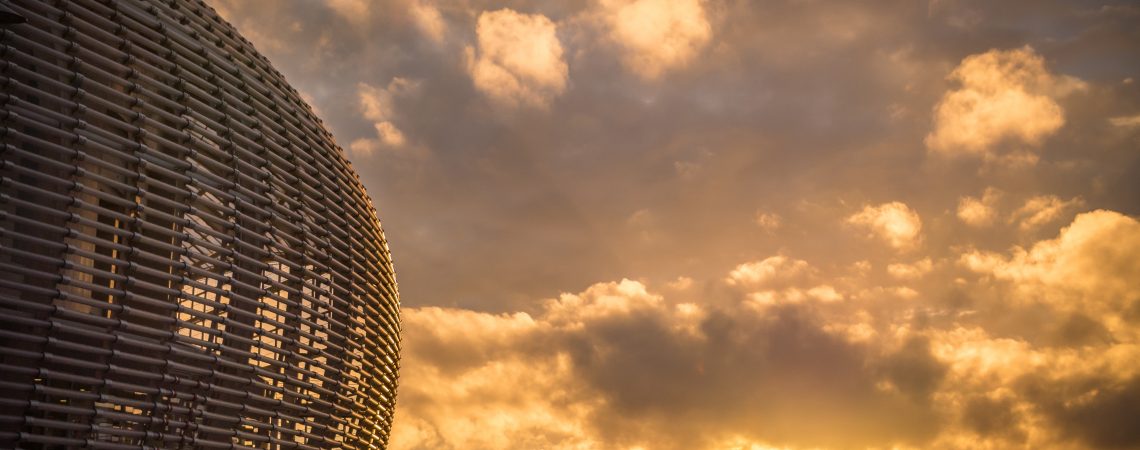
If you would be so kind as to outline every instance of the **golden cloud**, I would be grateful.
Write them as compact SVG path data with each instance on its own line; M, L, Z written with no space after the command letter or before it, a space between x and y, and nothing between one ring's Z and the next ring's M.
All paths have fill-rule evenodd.
M499 314L433 307L405 309L406 356L392 448L557 449L597 448L712 449L731 443L757 448L883 447L904 448L970 448L1050 447L1065 443L1073 448L1099 447L1114 436L1096 422L1137 410L1127 402L1140 392L1140 337L1134 332L1140 303L1140 222L1115 212L1097 211L1081 214L1057 236L1007 256L970 250L962 255L962 265L987 277L977 288L1014 308L1032 308L1035 301L1058 311L1038 318L1031 328L993 332L990 323L965 314L945 318L922 304L922 294L892 295L896 287L878 285L856 266L853 277L829 277L843 284L822 283L823 271L804 260L778 255L735 266L701 302L679 301L632 280L594 284L582 292L544 301L536 312ZM1092 315L1095 326L1107 327L1114 339L1079 345L1041 343L1038 328L1063 329L1073 322L1066 311ZM928 275L947 268L924 259L887 266L888 274L921 285ZM666 291L691 297L692 279L684 279L684 287L669 286ZM871 211L903 210L890 204Z
M935 26L943 17L896 4L682 0L606 0L511 3L510 9L484 12L467 2L330 0L292 9L222 1L248 38L322 101L330 131L353 138L350 157L400 147L400 156L433 145L432 159L359 165L401 246L402 287L411 307L406 307L401 382L391 449L420 449L1029 448L1131 448L1140 446L1140 315L1137 220L1122 214L1084 208L1135 204L1137 104L1125 65L1128 46L1117 8L1051 21L1074 33L1061 44L1043 41L1056 33L1009 34L1012 17L1032 4L942 2L938 9L976 9L984 13L969 31ZM942 41L951 35L969 38L968 46L985 49L1021 38L1048 49L1055 65L1030 48L983 51L947 66L944 55L964 48ZM961 155L989 163L979 173L912 157L916 132L930 155ZM904 197L837 206L834 196L878 195L905 191ZM522 110L488 127L484 101L498 111ZM1060 72L1090 74L1087 96L1082 82ZM574 92L570 92L570 55L575 64ZM554 286L575 288L548 299ZM1039 196L1042 185L1064 194ZM426 307L461 303L474 309Z
M765 231L772 232L778 229L782 225L783 219L779 214L761 211L757 211L754 217L755 224Z
M344 19L354 24L359 24L367 20L370 8L369 3L365 0L326 0L326 3L333 11Z
M806 261L794 259L781 255L777 255L758 261L740 264L730 272L726 280L731 285L742 285L751 288L770 288L778 284L785 284L789 281L797 280L811 273L813 269Z
M1010 218L1010 222L1017 222L1021 230L1029 230L1059 219L1064 215L1083 204L1083 200L1078 197L1067 201L1053 195L1043 195L1030 198L1019 208L1013 212Z
M960 84L960 88L946 93L934 109L934 129L925 139L926 147L932 151L947 155L967 155L994 156L999 143L1007 142L1032 148L1040 145L1045 138L1055 133L1065 122L1064 112L1057 99L1086 86L1079 80L1066 76L1055 76L1048 71L1043 60L1031 47L1010 50L991 50L985 53L966 57L948 78Z
M435 43L439 43L443 41L447 32L447 26L437 6L431 3L420 1L412 1L409 12L413 22L423 35Z
M400 403L391 448L692 448L713 448L726 442L801 446L920 442L938 426L926 400L944 372L925 340L908 339L880 352L865 347L876 334L868 314L842 314L844 320L824 321L825 314L790 298L757 310L747 301L715 306L718 302L677 302L649 290L642 282L626 280L595 284L582 292L546 301L536 314L494 314L443 308L410 308L405 310L405 350ZM807 262L776 256L735 268L722 285L750 293L760 292L744 285L785 283L784 294L815 298L823 308L841 307L841 291L800 277L811 270ZM823 426L831 431L825 435L811 431ZM885 383L895 386L888 391L878 387Z
M702 0L601 0L599 4L603 23L607 29L610 37L624 52L623 63L633 72L645 79L656 79L666 72L683 67L696 57L711 39L712 31Z
M508 9L480 13L476 29L478 48L466 47L467 71L476 88L498 104L510 107L527 107L546 108L554 98L562 94L567 86L568 68L563 58L563 48L556 34L556 25L548 18L540 14L524 14Z
M376 138L362 138L353 141L348 148L355 154L361 156L367 156L380 148L394 148L403 147L407 142L406 135L392 122L396 116L394 102L397 97L415 93L419 86L418 82L395 76L384 89L365 83L360 83L357 87L357 97L362 115L367 119L373 122L373 127L376 132Z
M984 192L981 198L966 196L960 199L957 210L957 216L960 220L968 225L975 227L984 227L992 224L997 215L996 206L997 201L1002 193L995 188L989 187Z
M1023 302L1043 302L1060 310L1092 315L1103 322L1118 339L1134 340L1137 336L1134 317L1140 309L1140 260L1136 257L1140 252L1140 221L1116 212L1099 210L1080 214L1054 239L1038 242L1028 249L1017 247L1009 258L991 252L971 251L962 255L960 262L973 271L990 275L1000 280L1011 282L1013 290L1012 300Z
M910 264L900 263L889 264L887 267L887 273L896 279L911 280L923 277L933 269L933 261L929 258L925 258Z
M1108 120L1114 126L1124 128L1133 128L1140 127L1140 114L1137 115L1113 117Z
M850 216L846 219L847 223L860 227L868 231L872 237L877 237L885 241L893 248L897 250L909 250L915 248L922 240L921 230L923 225L918 214L904 203L895 201L875 206L867 205L861 211Z

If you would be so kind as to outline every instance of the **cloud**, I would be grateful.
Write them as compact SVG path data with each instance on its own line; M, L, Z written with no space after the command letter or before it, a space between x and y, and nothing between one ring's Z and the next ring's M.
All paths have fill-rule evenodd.
M1054 447L1068 443L1074 448L1136 445L1140 437L1098 424L1132 412L1140 370L1140 333L1135 332L1140 310L1140 222L1115 212L1096 211L1080 215L1057 236L1006 256L970 250L960 260L970 271L988 277L976 287L1017 318L1046 305L1058 312L1033 316L1029 327L993 332L993 315L947 314L921 306L921 294L903 298L881 295L891 291L857 269L853 278L835 277L804 260L778 255L739 264L698 295L689 277L660 294L640 281L603 282L545 301L533 313L491 313L436 307L404 308L406 347L392 449L652 448L668 449L860 447L951 448ZM1112 338L1085 342L1079 346L1037 343L1036 333L1074 322L1064 311L1090 314L1083 326L1104 327ZM941 269L925 257L913 263L889 265L887 272L921 286L925 276Z
M888 243L892 248L903 251L913 249L922 241L922 223L918 214L904 203L895 201L875 206L867 205L859 212L848 217L845 222L863 228L870 232L871 236L880 238Z
M1130 116L1123 116L1113 117L1108 120L1114 126L1124 128L1133 128L1140 127L1140 114L1136 115Z
M932 252L973 239L1004 248L1001 231L950 237L966 230L943 228L941 212L964 194L980 198L986 185L1007 191L996 220L1004 222L1029 190L1083 197L1090 207L1125 208L1136 195L1132 137L1106 120L1140 111L1122 78L1135 75L1124 45L1103 45L1104 52L1086 51L1094 41L1043 41L1022 33L1023 16L1001 16L1005 7L973 2L987 20L969 33L937 26L922 4L859 3L710 1L699 3L713 32L689 62L666 70L655 82L642 83L623 62L628 51L611 39L599 1L553 2L522 1L506 5L418 0L421 7L434 6L447 27L438 46L413 19L415 0L377 0L368 2L367 26L351 26L323 1L282 0L271 9L250 1L219 0L228 15L297 89L311 94L325 124L348 153L376 202L399 257L401 287L410 305L458 305L496 310L617 276L706 278L758 255L780 253L821 261L826 254L846 259L868 248L831 228L838 210L831 199L856 191L884 200L902 199L923 216L923 247ZM1046 56L1048 71L1088 78L1088 93L1055 101L1065 109L1066 125L1037 151L1045 164L1011 178L1001 172L962 174L924 164L913 146L931 131L929 111L949 87L944 78L964 56L991 48L1017 48L1017 35ZM542 13L555 25L568 69L562 92L548 91L549 109L541 114L496 115L485 106L498 103L474 84L462 52L468 43L479 57L478 25L481 9L505 7L521 13ZM1077 20L1059 10L1028 8L1019 3L1007 10L1052 19L1076 36L1104 36L1104 44L1127 34L1107 12ZM360 81L384 91L394 76L421 83L414 95L393 95L393 113L381 122L363 118L358 91ZM630 237L623 219L638 208L652 210L656 219L652 243ZM756 207L785 219L775 235L762 232L752 220ZM913 113L892 123L885 115L893 104ZM801 200L824 206L813 212L792 209ZM890 261L866 254L880 275ZM560 255L558 265L544 264L549 255ZM488 251L502 256L486 265ZM440 271L454 274L440 283Z
M396 148L403 147L406 143L406 139L402 132L390 122L382 122L374 124L377 138L362 138L354 140L349 144L349 149L355 157L366 158L383 149L388 148Z
M376 134L376 138L363 138L355 140L349 145L354 154L364 156L370 155L379 148L396 148L403 147L407 142L405 135L393 122L395 118L395 102L398 97L414 94L420 86L418 82L399 77L394 77L385 88L378 88L366 83L359 83L357 87L357 98L362 116L372 122Z
M386 121L384 122L376 123L375 125L380 141L386 145L393 147L400 147L405 144L406 140L402 132L390 122Z
M392 449L425 448L521 449L526 448L718 448L728 442L785 445L867 445L924 441L939 427L926 398L940 381L944 370L923 338L908 339L880 354L827 329L822 316L800 305L787 305L758 310L745 303L681 303L652 292L639 281L597 283L582 292L546 301L536 315L480 313L446 308L408 308L404 310L406 344L400 401L391 445ZM876 387L883 382L898 386L894 391ZM768 264L799 269L771 260ZM829 433L813 432L823 426Z
M619 282L595 284L580 294L563 294L557 299L548 301L545 308L546 318L553 323L576 327L583 326L585 322L614 316L627 315L639 310L652 309L661 305L663 299L658 295L649 293L645 285L639 282L625 279Z
M881 369L886 375L886 381L890 383L891 388L896 389L910 397L927 402L943 379L947 370L945 364L932 354L930 342L928 338L920 336L911 336L906 339L901 347L887 356L881 364Z
M735 287L745 293L745 297L752 307L762 308L811 302L834 303L844 299L845 295L835 287L820 280L819 270L805 261L780 255L776 255L762 260L742 263L733 268L724 280L727 285Z
M1047 69L1044 60L1030 47L1010 50L993 50L965 58L948 78L960 84L960 88L947 92L934 109L934 129L925 139L927 148L940 154L955 155L996 156L998 144L1007 143L1023 148L1035 148L1065 124L1064 111L1056 100L1076 90L1084 89L1085 83L1072 77L1052 75Z
M976 327L957 327L931 333L932 354L948 368L941 390L933 395L947 404L957 405L953 413L960 421L930 443L931 448L1131 448L1140 444L1140 435L1118 421L1120 417L1135 413L1138 366L1133 361L1140 356L1140 351L1134 342L1069 348L1037 347L1022 339L996 336Z
M368 20L370 8L368 0L326 0L326 4L342 18L354 24L359 24Z
M959 264L984 277L969 288L975 319L930 333L935 355L950 366L946 383L958 389L940 394L948 401L967 405L960 413L964 430L977 436L940 437L944 445L994 448L1017 447L1130 448L1140 445L1140 434L1128 432L1116 421L1119 416L1135 413L1136 388L1140 373L1140 313L1140 260L1135 257L1140 248L1140 221L1117 212L1100 210L1078 214L1055 238L1041 240L1028 248L1014 247L1007 255L970 249L960 255Z
M957 217L963 222L972 227L985 227L992 224L997 214L995 206L1002 193L996 189L988 186L980 199L976 197L966 196L960 198L957 210Z
M420 1L413 1L409 12L414 24L425 36L437 44L443 41L447 32L447 26L437 6L433 4Z
M772 232L778 229L782 223L782 219L779 214L767 212L759 211L754 215L754 223L762 229L769 232Z
M995 253L974 250L961 255L960 264L976 272L987 274L1010 283L1013 290L1010 299L1022 303L1050 305L1060 311L1087 314L1101 322L1119 339L1133 342L1140 336L1135 327L1140 318L1140 259L1140 221L1116 212L1100 210L1077 215L1070 225L1061 230L1057 238L1038 242L1028 249L1016 247L1008 258Z
M394 106L395 97L412 93L418 88L418 82L399 77L394 77L385 88L380 88L364 83L358 84L357 94L363 116L373 121L387 121L395 115Z
M666 285L671 289L678 290L680 291L687 290L692 287L694 282L692 278L684 276L681 276L670 282Z
M657 79L668 71L682 68L695 58L711 39L712 31L702 0L600 0L599 5L603 24L607 29L609 38L621 48L624 54L623 61L626 67L641 77L647 79Z
M496 315L453 309L421 308L404 311L405 356L401 371L400 404L396 411L396 422L389 447L395 449L515 449L534 448L571 449L587 445L583 410L591 405L571 403L583 400L578 384L566 382L574 379L565 356L544 357L532 339L541 339L551 328L524 314Z
M636 211L629 216L625 221L626 225L632 233L636 236L638 241L648 244L653 242L659 238L660 232L658 221L654 213L648 209L643 208Z
M1140 416L1140 376L1135 376L1128 380L1088 391L1081 398L1071 402L1050 402L1047 406L1049 416L1068 434L1088 443L1097 448L1134 448L1140 444L1140 429L1134 426L1131 419Z
M1066 201L1052 195L1030 197L1025 204L1012 213L1009 219L1011 223L1018 223L1021 230L1029 230L1049 223L1061 218L1066 213L1083 205L1083 199L1076 198Z
M376 0L355 27L323 2L284 0L277 6L222 0L239 25L295 87L311 94L327 127L348 147L355 167L375 200L395 253L406 322L393 449L611 448L615 449L836 448L1086 448L1137 445L1109 439L1129 415L1133 381L1140 372L1132 259L1094 246L1119 246L1136 255L1127 233L1097 230L1072 217L1085 208L1113 208L1135 214L1137 170L1134 134L1110 120L1140 112L1134 87L1118 81L1137 72L1134 18L1112 8L1072 14L1072 8L1022 2L954 1L931 16L921 3L784 1L764 2L638 3L668 10L698 5L703 14L674 18L710 31L658 35L690 56L670 59L665 45L627 45L618 41L610 17L630 2L512 2L511 10L546 16L566 70L542 84L480 46L480 3ZM1039 49L1050 84L1002 74L1017 73L1017 58L999 50L989 66L962 64L961 73L996 73L993 83L944 78L965 55L1026 44ZM1025 127L984 111L995 106L1034 106L1033 101L1061 109L1059 129ZM978 172L968 164L933 164L913 149L924 136L949 145L933 154L967 154L1002 166ZM945 96L946 109L984 124L985 149L968 150L949 131L971 128L960 118L941 120L933 106ZM913 217L914 233L890 233L879 204L899 198ZM1052 219L1043 207L1010 218L1038 193L1056 193L1062 204L1080 195L1087 207L1068 206ZM1075 240L1066 224L1097 236L1051 260L1030 239ZM967 30L939 25L957 5L978 11L979 20ZM1088 79L1088 91L1068 97L1042 86L1065 84L1063 72ZM481 58L505 75L480 84L472 74ZM773 234L762 231L755 208L784 222ZM1049 119L1048 108L1012 112L1014 118ZM960 90L982 101L973 106L950 100ZM1087 254L1087 271L1070 270L1077 254ZM836 203L835 198L881 199L866 205ZM419 87L403 91L390 82L395 75ZM431 148L430 158L403 159L418 148ZM503 50L535 40L499 39ZM965 251L979 266L954 265ZM488 116L513 107L523 113ZM361 80L372 89L363 102Z
M547 108L552 100L565 91L568 77L568 67L563 58L563 48L556 34L556 24L542 14L524 14L508 9L480 13L476 29L478 49L466 47L467 71L477 89L499 104L511 107Z
M899 263L889 264L887 267L888 274L895 278L905 280L911 280L920 278L930 272L933 268L933 263L930 258L925 258L911 264Z
M740 264L730 272L726 280L731 285L740 285L752 288L769 288L783 285L790 281L796 281L811 273L813 269L806 261L795 259L780 255L776 255L759 261Z

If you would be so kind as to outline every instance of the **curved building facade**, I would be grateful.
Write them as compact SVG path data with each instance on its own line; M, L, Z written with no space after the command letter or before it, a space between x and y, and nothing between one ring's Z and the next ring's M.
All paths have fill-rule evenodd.
M398 297L389 251L374 209L354 171L326 128L268 61L209 7L197 0L0 0L0 79L3 129L0 164L0 448L374 448L386 445L394 406L400 338Z

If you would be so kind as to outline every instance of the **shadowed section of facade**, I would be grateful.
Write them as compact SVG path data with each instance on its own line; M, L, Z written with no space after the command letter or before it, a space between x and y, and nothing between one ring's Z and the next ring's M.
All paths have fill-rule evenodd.
M279 72L211 8L197 0L44 2L31 0L0 3L4 12L25 20L6 20L0 39L3 118L0 188L0 448L373 448L386 446L391 423L399 365L399 299L389 250L371 201L331 134Z

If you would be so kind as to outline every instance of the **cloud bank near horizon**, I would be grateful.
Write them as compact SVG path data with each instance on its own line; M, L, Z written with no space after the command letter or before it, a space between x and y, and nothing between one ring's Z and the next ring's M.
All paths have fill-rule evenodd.
M1080 214L1055 237L1001 254L964 249L957 258L916 264L924 269L856 265L833 272L781 255L739 265L724 278L695 286L662 285L655 288L631 279L593 284L582 292L544 300L536 313L490 313L432 306L405 310L407 351L394 448L998 448L1113 448L1134 445L1140 437L1126 423L1140 408L1140 344L1140 295L1136 281L1140 275L1140 222L1118 213L1101 210ZM886 271L894 277L871 276Z

